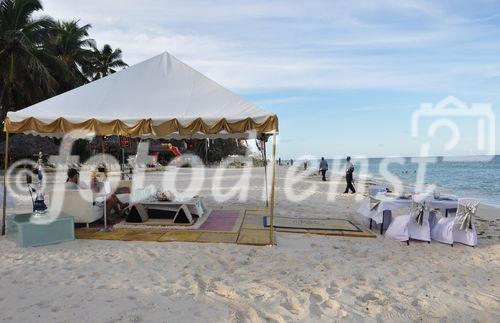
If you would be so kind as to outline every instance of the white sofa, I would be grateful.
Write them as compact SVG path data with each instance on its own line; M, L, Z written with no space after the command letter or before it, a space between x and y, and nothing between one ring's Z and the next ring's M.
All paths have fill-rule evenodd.
M84 223L88 227L90 223L94 222L102 218L104 214L104 209L103 198L95 198L91 189L82 189L78 190L68 190L52 191L49 196L49 212L62 213L73 216L75 223ZM128 203L130 199L130 194L117 194L117 196L123 203ZM100 201L100 203L95 201L95 200Z
M48 206L50 212L63 213L74 217L74 223L86 223L88 228L90 223L94 222L103 217L104 212L103 203L93 203L93 192L90 190L63 190L59 191L52 191L49 197L50 201Z

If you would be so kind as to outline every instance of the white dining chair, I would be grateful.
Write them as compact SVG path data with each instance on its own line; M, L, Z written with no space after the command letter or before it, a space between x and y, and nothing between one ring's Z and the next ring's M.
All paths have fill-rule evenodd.
M441 214L441 218L435 223L431 231L431 239L439 242L449 244L453 247L453 226L455 218L455 214L451 215L451 213L447 218Z
M478 199L468 198L462 198L458 200L458 206L456 214L454 218L453 233L453 242L458 242L473 247L477 245L477 234L475 225L473 219L476 213L480 202Z
M462 198L458 200L458 205L456 214L449 215L448 217L442 217L438 220L431 233L431 239L453 246L454 241L467 245L475 247L477 244L477 234L475 226L473 222L473 217L474 217L480 202L478 199L468 198Z
M398 241L406 241L408 245L410 239L421 240L429 242L431 241L430 235L429 212L429 208L432 197L427 195L418 196L414 196L413 199L409 214L394 216L389 226L386 231L385 236L390 239Z
M402 241L406 241L409 245L410 234L409 236L408 224L410 220L410 214L403 215L393 216L390 224L387 229L385 233L385 237L394 240L404 242Z
M430 244L431 238L431 230L429 220L429 216L431 203L433 198L431 195L426 194L424 195L420 195L414 196L412 205L410 209L410 219L408 224L408 228L410 239L417 240L426 241Z

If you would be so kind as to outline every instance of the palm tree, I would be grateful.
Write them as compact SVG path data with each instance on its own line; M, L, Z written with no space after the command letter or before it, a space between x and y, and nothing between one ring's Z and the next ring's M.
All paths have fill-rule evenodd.
M5 117L8 110L19 109L55 94L58 87L58 83L55 78L55 74L64 75L64 68L57 59L46 51L43 42L53 22L49 17L34 18L33 14L43 8L39 0L1 0L0 5L0 104L2 121Z
M93 80L95 80L116 72L117 68L124 68L128 66L122 59L122 51L118 48L113 50L111 46L106 43L100 51L95 45L92 48L93 58L90 65L86 67L87 75Z
M93 39L88 38L88 31L91 27L90 23L79 27L79 20L74 20L70 21L58 21L52 24L50 35L45 41L46 45L53 55L57 56L66 65L70 72L69 77L64 79L61 85L60 93L78 86L89 82L82 69L92 60L92 53L91 48L96 45Z

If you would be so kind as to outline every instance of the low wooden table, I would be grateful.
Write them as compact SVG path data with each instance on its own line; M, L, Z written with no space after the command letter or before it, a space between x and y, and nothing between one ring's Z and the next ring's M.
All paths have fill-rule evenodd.
M148 208L160 210L177 211L183 204L187 207L192 214L197 216L200 218L204 217L208 213L206 208L201 198L194 198L184 201L142 201L139 203Z
M20 247L38 246L58 243L73 240L75 239L74 230L74 218L71 216L61 216L47 224L38 224L30 222L31 213L26 214L20 214L10 215L7 220L7 237L8 239L16 242Z

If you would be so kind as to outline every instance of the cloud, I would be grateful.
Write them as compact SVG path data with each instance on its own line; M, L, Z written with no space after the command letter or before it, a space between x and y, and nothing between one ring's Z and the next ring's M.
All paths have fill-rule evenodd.
M93 25L92 36L99 44L108 43L123 50L125 60L131 65L167 50L222 84L234 90L248 92L296 89L311 90L346 89L392 89L408 91L492 91L492 85L477 88L478 80L500 76L500 64L496 62L500 45L489 41L500 35L493 15L480 11L481 5L473 6L473 16L466 10L460 11L449 9L453 2L407 1L392 0L343 2L331 1L218 1L170 1L150 0L143 3L129 0L116 1L80 0L67 1L51 0L44 3L47 13L59 18L76 19Z

